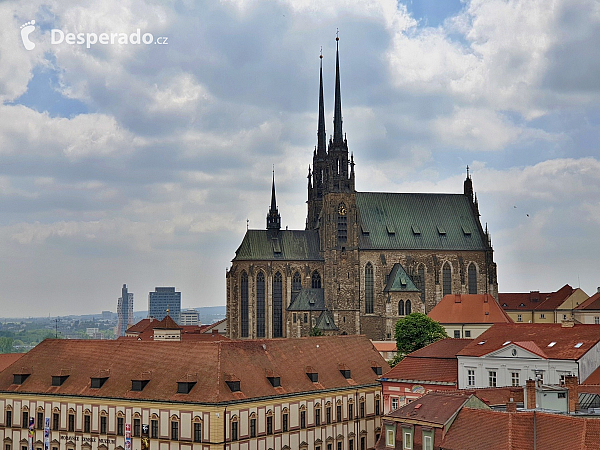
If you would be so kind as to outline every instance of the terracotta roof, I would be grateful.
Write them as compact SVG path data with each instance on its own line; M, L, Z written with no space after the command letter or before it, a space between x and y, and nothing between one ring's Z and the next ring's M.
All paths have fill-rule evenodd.
M591 373L582 383L582 384L589 385L600 385L600 367L599 367Z
M535 435L534 431L534 411L522 411L511 413L488 410L478 410L465 407L459 413L443 440L441 447L447 450L476 450L484 448L490 450L534 450L534 434L537 448L547 450L573 448L586 450L590 449L600 449L600 421L596 418L588 418L540 412L535 411Z
M528 293L498 293L498 302L504 310L554 310L568 298L575 290L567 284L555 292L547 293L541 293L538 291L532 291Z
M560 324L495 324L474 340L456 355L461 356L474 356L479 357L490 353L503 347L508 343L520 342L525 349L523 342L529 341L534 343L549 359L560 359L577 360L590 350L594 345L600 341L600 325L576 324L571 327L564 327ZM555 342L552 346L548 345Z
M397 350L397 345L395 341L372 341L373 344L376 349L380 352L396 352Z
M225 322L228 319L224 318L212 324L209 324L202 327L200 328L204 331L202 332L207 332L211 330L221 324Z
M4 354L0 354L0 372L12 364L25 354L23 353L8 353Z
M514 342L515 345L520 347L528 351L546 359L548 359L548 356L546 354L535 342L531 341L517 341L519 342Z
M365 336L334 336L301 338L207 342L151 342L132 340L45 340L0 374L0 391L39 393L97 397L209 403L232 401L241 398L259 398L290 393L309 392L324 389L336 389L377 383L378 376L372 368L372 361L380 366L384 374L389 370L389 366ZM149 382L142 392L131 392L131 382L139 373L141 368L151 374ZM61 387L51 386L51 375L62 369L71 369L71 374ZM22 367L31 367L31 374L22 385L13 385L13 372ZM191 377L197 381L189 394L177 394L177 381ZM90 388L90 378L101 371L110 375L100 389ZM225 382L224 375L237 376L240 380L241 392L234 395ZM267 369L281 376L281 388L274 388L265 376ZM312 383L303 369L309 365L318 372L318 383ZM339 371L339 364L344 364L351 370L351 379L346 379Z
M511 400L517 403L524 403L524 391L523 387L487 387L489 388L469 389L462 389L461 392L473 394L489 406L500 406L505 405Z
M513 321L490 294L451 294L443 297L441 301L427 314L430 318L443 324L462 324L469 323L473 324L480 323L512 323Z
M406 356L424 358L456 358L457 353L470 343L472 343L473 339L459 339L447 338L435 342L411 353Z
M579 310L600 310L600 292L597 292L597 293L590 297L574 309Z
M147 319L143 319L129 327L126 331L126 333L138 333L142 332L148 328L150 325L151 327L152 322L157 322L156 319L152 318L145 318Z
M181 329L181 327L167 314L163 319L154 324L153 323L152 329Z
M467 401L473 395L459 391L446 392L438 391L431 392L396 410L385 416L397 419L407 419L426 422L432 424L444 425Z

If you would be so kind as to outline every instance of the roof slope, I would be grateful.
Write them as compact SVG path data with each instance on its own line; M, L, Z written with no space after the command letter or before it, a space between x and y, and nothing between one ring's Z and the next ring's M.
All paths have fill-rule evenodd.
M4 354L0 354L0 372L12 364L24 355L26 353L8 353Z
M324 288L302 288L292 302L287 308L288 311L325 311Z
M387 414L387 417L399 419L409 419L419 421L425 421L432 424L444 425L469 399L472 395L467 393L463 393L458 391L445 392L441 391L435 391L429 393L398 409Z
M594 345L600 341L600 325L575 324L571 327L564 327L560 324L527 324L495 324L474 340L456 355L461 356L482 356L499 349L511 342L518 342L521 347L525 348L524 342L533 342L549 359L560 359L577 360L590 350ZM548 345L555 341L553 346Z
M566 284L557 291L548 293L542 293L538 291L531 291L528 293L499 293L498 296L500 305L506 310L541 310L546 311L555 309L563 303L575 290L570 285Z
M132 340L103 341L99 340L45 340L0 374L0 391L38 393L98 397L208 403L232 401L247 398L258 398L291 393L309 392L318 390L375 384L378 377L372 369L372 360L382 367L383 374L389 371L389 366L365 336L324 337L208 342L152 342ZM151 373L149 382L142 392L131 391L131 380L138 379L141 371ZM70 370L70 375L61 387L51 387L52 376L64 369ZM90 379L102 371L109 374L107 381L98 389L90 388ZM189 394L177 394L177 381L192 380L195 384ZM241 393L232 393L223 379L227 376L240 379ZM21 385L13 385L13 374L23 369L30 370L31 374ZM269 370L281 377L281 387L274 388L265 376ZM312 383L304 371L308 365L319 373L318 383ZM339 372L339 364L344 364L351 372L352 379L348 380Z
M274 234L271 230L247 230L243 240L236 252L235 260L309 260L314 261L319 260L323 260L319 252L319 240L318 231L308 230L281 230Z
M457 353L474 340L470 339L461 339L446 338L437 341L411 353L407 355L411 357L428 358L456 358Z
M590 297L581 304L574 309L578 310L600 310L600 292L597 292L597 293Z
M450 294L443 297L441 301L427 314L430 318L438 322L448 324L463 324L468 323L473 324L512 323L512 320L491 295L487 294Z
M369 192L356 192L356 201L362 233L359 237L359 248L364 249L415 249L440 250L444 249L461 250L486 250L486 241L477 218L467 196L460 194L387 193Z

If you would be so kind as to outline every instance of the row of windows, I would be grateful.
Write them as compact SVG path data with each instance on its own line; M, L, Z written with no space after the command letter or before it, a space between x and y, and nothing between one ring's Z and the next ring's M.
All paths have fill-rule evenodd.
M283 278L280 272L276 272L273 278L272 284L273 300L273 315L272 319L273 327L273 337L283 337ZM266 304L265 293L265 274L260 270L256 277L256 336L259 338L265 337L265 308ZM241 330L241 337L249 337L249 294L248 275L244 270L241 275L240 288ZM301 289L301 276L299 272L295 272L293 276L292 287L292 301ZM311 278L311 284L312 288L321 288L321 277L318 271L314 271Z
M153 418L148 430L149 438L159 439L159 422L158 418ZM193 436L194 442L202 442L202 422L196 419L193 424L194 435ZM179 420L172 418L170 440L179 440ZM132 434L135 437L141 437L142 433L142 426L140 418L134 418ZM91 414L84 414L83 419L83 433L91 433ZM116 417L116 435L124 436L124 417ZM99 434L107 434L107 423L108 417L105 415L100 415ZM67 431L71 432L75 432L75 413L69 413L67 419ZM60 412L53 412L51 426L53 431L59 431ZM5 412L5 426L8 428L13 426L12 410L8 409ZM37 415L37 429L43 429L44 421L44 414L40 411ZM26 428L29 423L29 419L28 412L22 411L22 427Z
M511 386L516 387L521 386L521 379L519 371L510 371ZM488 387L497 387L497 378L498 378L496 370L488 370ZM467 386L476 386L475 369L467 369ZM534 373L539 380L543 383L543 378L544 374L543 371L538 371ZM568 375L562 374L560 376L560 384L564 384L565 378Z

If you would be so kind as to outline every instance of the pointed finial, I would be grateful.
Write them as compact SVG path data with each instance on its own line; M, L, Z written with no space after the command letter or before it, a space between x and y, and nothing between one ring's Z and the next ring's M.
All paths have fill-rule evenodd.
M338 145L343 143L342 121L341 100L340 74L339 63L339 29L336 33L336 70L334 108L334 120L333 143Z
M469 167L467 164L466 168L467 174L467 178L469 178Z
M316 153L320 155L320 156L324 156L326 152L326 132L325 127L324 106L323 83L322 47L321 46L320 63L320 75L319 98L318 126L317 135L318 141L317 145L317 149Z
M336 41L339 41L339 28L336 28Z
M320 59L324 58L323 57L322 45L320 48Z

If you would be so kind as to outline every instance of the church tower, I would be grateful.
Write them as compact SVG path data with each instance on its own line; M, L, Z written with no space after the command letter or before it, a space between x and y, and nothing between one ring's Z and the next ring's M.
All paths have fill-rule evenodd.
M322 59L321 55L318 127L317 136L317 145L313 154L312 173L309 167L307 229L319 231L320 251L325 261L324 286L325 305L333 314L336 325L342 333L355 334L360 332L359 326L358 265L358 236L354 165L353 157L349 157L347 140L342 130L342 117L339 54L339 38L336 36L336 64L333 133L326 148L323 90Z

